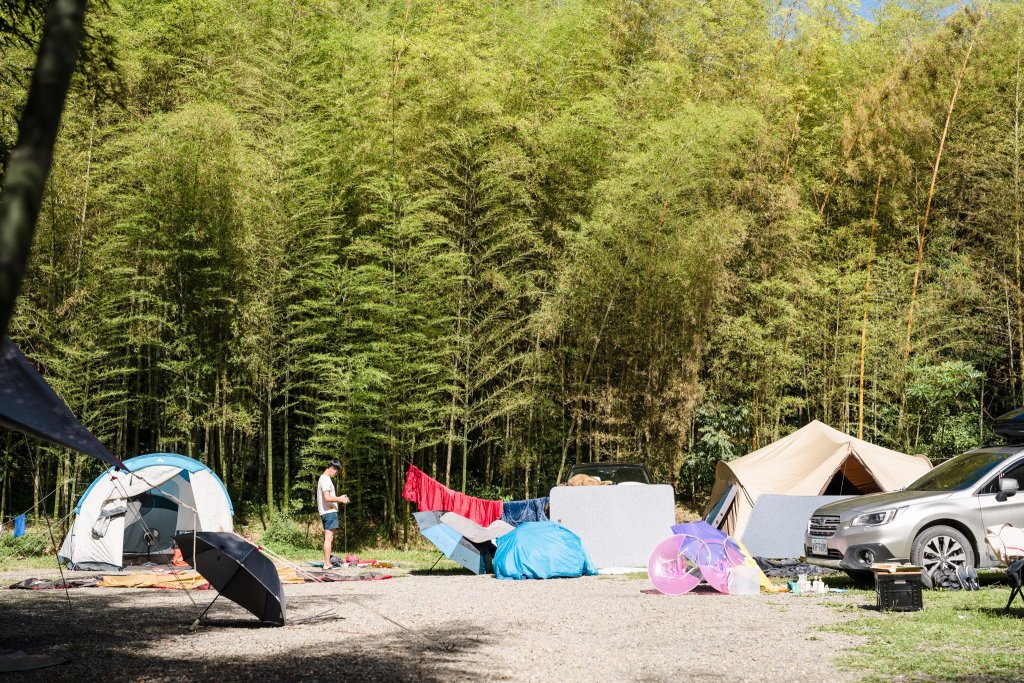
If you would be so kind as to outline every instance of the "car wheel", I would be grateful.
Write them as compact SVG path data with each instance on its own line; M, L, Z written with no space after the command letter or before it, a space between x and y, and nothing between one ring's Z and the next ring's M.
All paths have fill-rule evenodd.
M927 529L918 535L913 542L911 554L911 562L924 568L922 575L922 583L929 588L943 584L942 576L955 575L956 568L961 566L974 567L974 554L971 544L961 532L949 526L936 526Z

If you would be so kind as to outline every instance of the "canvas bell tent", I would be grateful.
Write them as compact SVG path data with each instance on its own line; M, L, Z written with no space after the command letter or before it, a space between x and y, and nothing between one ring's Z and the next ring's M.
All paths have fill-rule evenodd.
M136 559L155 559L170 552L175 533L189 531L233 531L233 506L223 482L209 467L198 461L178 454L156 453L124 460L125 471L108 470L95 479L75 506L75 519L58 555L59 559L73 569L88 570L117 570Z
M850 436L816 420L797 431L773 443L742 457L728 462L720 461L716 467L716 477L707 512L711 522L735 538L740 538L745 530L753 507L761 494L772 494L798 496L829 496L856 495L895 490L906 486L931 469L931 464L926 458L893 451Z

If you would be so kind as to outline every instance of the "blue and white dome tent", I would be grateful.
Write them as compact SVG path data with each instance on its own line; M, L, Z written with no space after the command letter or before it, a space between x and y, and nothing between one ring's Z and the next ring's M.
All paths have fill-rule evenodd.
M132 558L155 559L170 553L174 534L186 531L233 531L233 506L223 481L206 465L186 456L167 453L155 453L124 460L127 473L109 469L94 480L79 500L74 510L75 519L58 555L70 568L81 570L103 570L122 569Z

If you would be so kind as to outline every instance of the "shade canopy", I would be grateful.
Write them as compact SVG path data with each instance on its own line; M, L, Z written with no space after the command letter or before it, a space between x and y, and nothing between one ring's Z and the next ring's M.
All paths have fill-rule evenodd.
M45 441L69 448L98 459L116 468L123 468L121 461L115 456L82 425L68 407L46 382L31 363L9 338L4 338L0 348L0 426L24 433Z

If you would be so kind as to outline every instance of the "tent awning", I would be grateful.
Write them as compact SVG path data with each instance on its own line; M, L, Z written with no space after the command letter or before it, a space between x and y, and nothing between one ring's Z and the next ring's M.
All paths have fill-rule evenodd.
M0 426L24 433L48 442L69 448L94 457L118 469L123 469L123 464L81 424L68 407L46 382L31 363L19 350L9 338L4 338L0 350Z

